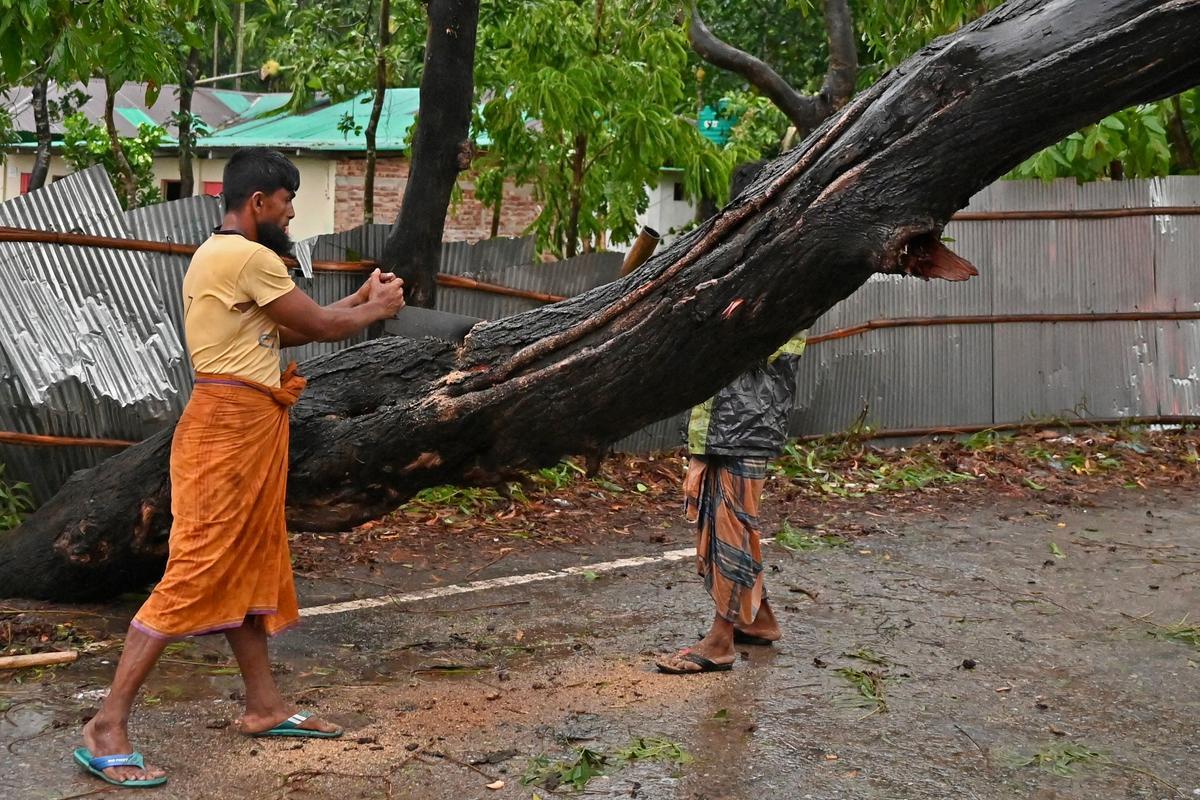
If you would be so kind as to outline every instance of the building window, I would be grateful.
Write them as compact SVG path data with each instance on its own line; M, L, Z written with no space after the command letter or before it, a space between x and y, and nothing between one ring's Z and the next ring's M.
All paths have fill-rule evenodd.
M223 190L223 181L203 181L203 193L206 195L220 195Z
M181 199L181 180L175 180L165 179L161 181L161 189L162 195L165 201L171 201Z
M673 185L673 199L676 201L684 201L685 199L683 184L680 182L675 182Z

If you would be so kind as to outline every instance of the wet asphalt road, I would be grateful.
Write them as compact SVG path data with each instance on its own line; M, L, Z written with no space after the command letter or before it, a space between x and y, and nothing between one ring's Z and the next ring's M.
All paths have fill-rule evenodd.
M572 794L563 784L549 790L520 782L538 756L571 766L585 748L603 762L582 796L614 798L840 798L1098 799L1200 797L1200 647L1169 637L1171 623L1200 619L1200 516L1194 496L1112 495L1098 508L1028 511L1016 503L941 518L883 520L877 534L851 544L796 553L768 548L768 585L786 635L776 648L743 647L734 672L673 678L652 671L653 653L692 642L708 621L707 599L688 559L665 560L313 617L275 644L280 682L296 701L348 727L338 741L253 740L239 736L228 723L237 716L238 676L216 666L228 657L220 639L175 649L149 682L133 728L149 761L168 767L172 780L152 796L164 798L546 798ZM68 763L80 724L112 674L111 649L42 676L0 686L0 797L66 798L102 788ZM507 559L471 579L524 574L679 548L679 543ZM324 581L305 586L305 606L364 595L363 586Z

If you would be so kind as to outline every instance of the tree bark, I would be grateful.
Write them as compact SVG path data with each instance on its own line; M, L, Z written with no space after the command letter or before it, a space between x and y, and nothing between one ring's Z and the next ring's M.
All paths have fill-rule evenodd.
M190 48L186 62L179 90L179 117L178 130L179 152L180 198L190 198L194 192L194 174L193 165L195 133L191 109L195 85L199 67L200 52L198 48Z
M1194 171L1199 167L1194 149L1186 127L1182 105L1179 96L1175 95L1172 99L1173 112L1168 125L1168 132L1178 167L1182 170Z
M376 165L376 137L388 86L388 73L387 48L390 43L390 0L381 0L379 41L376 65L376 83L374 100L370 117L365 131L366 147L366 166L364 178L363 208L364 224L374 224L374 189Z
M105 80L106 94L104 113L105 126L108 134L119 173L116 177L124 191L124 199L126 208L135 208L138 201L137 182L132 168L124 151L119 133L116 127L114 113L115 95L120 87L107 80Z
M235 65L234 72L237 76L234 80L234 90L241 91L241 75L243 63L244 42L245 34L245 20L246 0L241 0L238 4L238 16L236 25L235 58Z
M587 137L583 134L577 134L574 138L573 145L574 153L572 165L572 180L569 199L569 207L567 223L565 233L565 254L567 258L574 257L578 253L579 235L579 221L581 210L587 146Z
M502 216L503 194L503 182L502 180L500 194L497 198L493 207L489 234L489 238L497 238L499 231Z
M29 191L42 188L45 184L48 177L52 154L52 137L48 101L48 73L43 69L38 72L32 90L32 103L35 121L37 147L28 187Z
M939 266L961 268L939 240L944 224L977 192L1038 150L1118 109L1168 96L1200 82L1200 52L1190 35L1200 24L1200 0L1015 0L925 49L856 98L799 146L768 164L736 200L627 277L552 306L477 326L461 346L431 340L377 339L305 363L310 388L293 410L288 515L294 529L340 530L388 512L422 487L448 482L482 484L577 453L589 454L651 422L700 402L880 272L935 274ZM0 583L8 594L69 599L107 596L154 578L162 567L170 521L167 464L171 432L165 431L76 478L0 543Z
M853 94L858 71L857 46L853 22L848 0L824 0L824 15L829 53L828 68L818 95L808 96L797 91L765 62L719 39L703 22L697 3L692 3L689 38L696 53L713 65L739 74L768 98L783 112L802 135L806 135L825 119L844 105Z
M473 65L480 0L428 0L429 27L419 97L420 109L414 141L410 172L397 219L391 231L383 253L383 263L405 280L406 302L421 307L433 307L446 212L459 171L467 168L462 155L471 151L468 135L473 99Z

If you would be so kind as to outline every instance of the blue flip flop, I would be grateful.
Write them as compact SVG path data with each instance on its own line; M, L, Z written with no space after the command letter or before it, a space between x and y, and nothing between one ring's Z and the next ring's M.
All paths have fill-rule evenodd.
M341 728L331 732L302 728L302 724L313 715L312 712L302 711L297 713L270 729L251 734L255 737L296 737L330 739L341 737L344 732Z
M73 751L74 760L90 773L110 784L121 787L144 788L159 786L167 782L166 776L149 779L139 779L122 781L111 778L102 771L110 767L131 766L141 769L145 768L143 756L139 752L93 757L88 748L80 748Z

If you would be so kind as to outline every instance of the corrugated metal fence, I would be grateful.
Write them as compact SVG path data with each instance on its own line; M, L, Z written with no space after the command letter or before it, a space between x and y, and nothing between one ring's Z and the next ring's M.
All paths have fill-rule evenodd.
M877 430L1001 423L1058 416L1115 417L1200 413L1200 321L1116 321L1088 323L1029 323L895 328L813 345L800 362L796 403L791 416L792 436L843 432L865 412L865 422ZM1017 220L952 222L945 231L951 248L979 268L980 275L964 283L926 282L905 277L879 275L824 316L811 331L815 335L876 319L935 316L1200 310L1200 216L1143 216L1108 219ZM1052 183L999 181L975 196L966 211L1076 210L1200 205L1200 177L1172 177L1164 179L1078 184L1068 179ZM670 448L683 443L684 414L642 430L619 445L632 451Z
M442 248L440 272L466 277L486 283L562 296L572 296L617 278L623 255L618 253L598 253L581 255L567 261L548 264L535 259L533 238L498 238L477 242L446 242ZM339 261L377 260L381 257L390 225L375 224L336 234L322 235L309 240L313 259ZM438 287L436 307L441 310L484 319L496 319L539 307L538 301L449 287ZM356 273L318 272L308 282L301 278L301 286L320 303L326 304L345 296L359 287L364 277ZM365 335L346 343L315 343L289 350L284 356L301 361L315 355L333 352L364 339Z
M191 380L178 327L163 298L174 298L157 274L157 258L139 252L0 242L0 429L25 433L136 440L149 435L182 412ZM120 207L102 168L97 167L68 177L40 190L0 205L0 225L127 238L138 236ZM90 466L115 452L110 449L67 447L52 450L0 444L0 460L7 465L8 478L30 481L39 500L51 493L75 470ZM142 228L149 237L170 234L169 226Z
M1063 414L1103 417L1200 413L1200 321L964 325L886 329L813 345L800 365L793 435L843 431L863 413L874 428L901 428L1000 423ZM191 387L181 343L180 283L187 257L0 242L0 429L73 436L141 439L178 413ZM1200 310L1200 216L1147 215L1120 218L952 222L947 231L953 249L980 268L981 276L961 284L880 275L827 314L812 331L818 334L875 319L1018 313L1089 313ZM199 197L122 214L103 174L91 169L0 207L0 224L197 244L220 219L216 199ZM528 238L445 244L442 271L500 285L570 296L616 278L621 254L590 254L558 264L538 263ZM1200 206L1200 177L1175 177L1161 180L1077 185L1073 183L998 182L974 197L968 211L1001 211ZM36 449L0 445L10 476L32 481L43 498L74 469L91 465L113 451L74 448ZM342 261L378 257L389 226L377 225L309 240L313 259ZM441 286L439 308L491 320L534 307L534 301ZM657 423L615 445L617 450L642 451L678 446L682 441L683 415ZM360 274L320 271L299 283L323 304L341 298L361 285ZM287 354L299 360L347 345L316 343Z

